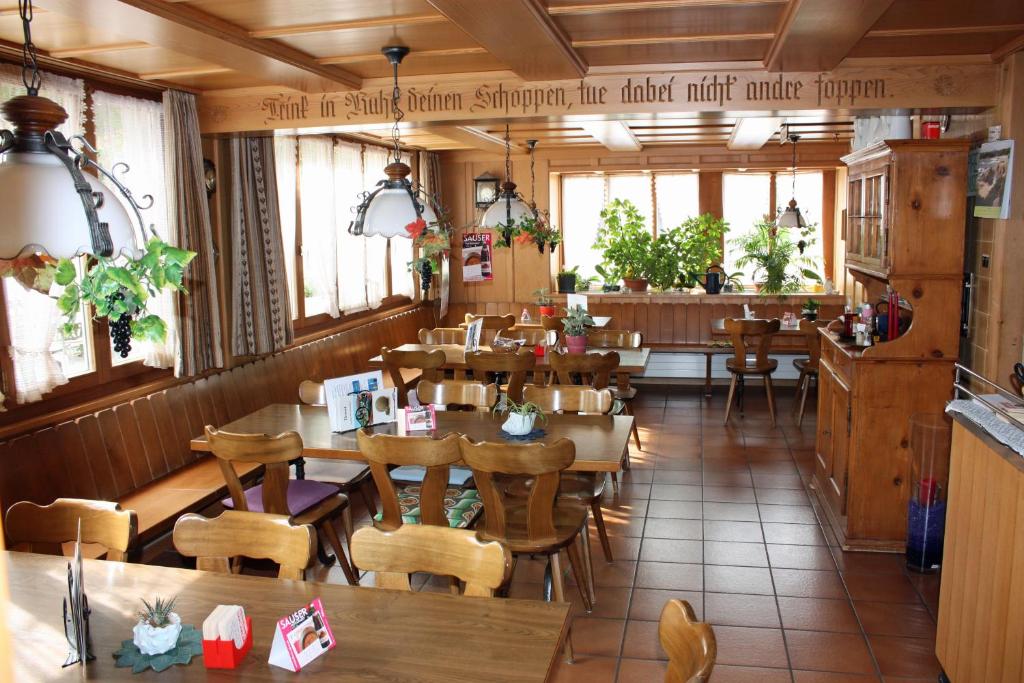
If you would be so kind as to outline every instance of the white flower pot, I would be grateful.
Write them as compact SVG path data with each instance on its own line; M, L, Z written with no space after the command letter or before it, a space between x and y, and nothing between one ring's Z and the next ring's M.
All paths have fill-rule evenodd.
M170 624L166 626L157 628L141 621L133 627L133 641L142 653L148 655L156 655L164 653L175 647L181 630L181 620L178 614L173 612L168 615Z
M516 413L510 413L508 417L501 427L507 433L513 435L524 435L528 434L533 430L536 414L523 415Z

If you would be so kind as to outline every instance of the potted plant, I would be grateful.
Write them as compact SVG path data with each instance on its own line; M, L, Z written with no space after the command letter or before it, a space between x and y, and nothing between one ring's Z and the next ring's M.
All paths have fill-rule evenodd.
M805 248L814 242L810 236L815 226L809 226L799 231L799 239L794 239L790 229L778 226L771 216L764 216L750 232L731 241L744 252L736 264L741 266L754 265L754 276L764 278L758 284L758 290L763 295L784 295L802 291L804 278L820 282L820 276L809 267L813 265L813 260L804 255Z
M809 321L815 321L818 315L818 311L821 305L821 302L813 298L809 298L804 305L801 314L803 318Z
M538 247L539 252L543 254L545 245L549 246L553 253L555 248L561 242L562 236L558 228L552 226L546 213L538 211L535 215L525 214L520 220L515 229L515 241L521 244L526 244L532 242Z
M651 271L653 240L651 233L645 226L643 217L635 206L628 200L614 199L601 212L602 225L598 229L595 241L595 247L603 251L604 266L607 283L610 275L615 280L622 279L624 285L632 291L646 291L648 284L648 276Z
M508 416L502 425L502 430L511 435L522 436L526 435L533 431L536 419L539 417L542 421L547 420L544 412L536 403L526 402L519 404L506 397L504 403L496 405L493 412L499 415L503 414Z
M562 319L566 344L570 353L585 353L587 345L586 327L594 325L594 320L582 306L577 305L565 311L567 316Z
M541 317L554 317L556 313L555 307L552 305L553 301L547 288L542 288L534 291L535 302L539 309L539 313Z
M680 280L680 253L677 246L678 236L674 229L661 234L651 242L648 263L646 271L646 277L650 284L661 291L667 291L676 287Z
M616 292L621 290L620 285L617 284L620 277L611 267L606 268L604 264L595 266L595 271L602 280L601 291L606 292Z
M557 273L557 284L559 293L575 293L577 289L578 277L578 265L570 269L563 269Z
M680 255L681 271L684 282L698 282L709 295L719 293L726 280L719 267L723 259L723 241L725 233L729 230L728 222L709 213L689 218L674 229L674 243Z
M743 271L738 271L730 274L723 272L723 277L722 292L730 293L735 292L744 292L744 286L742 282Z
M138 622L133 628L133 642L143 654L152 656L162 654L172 649L176 646L181 630L181 620L178 614L173 611L176 598L165 601L158 596L152 605L148 601L143 600L144 609L139 610L137 614Z

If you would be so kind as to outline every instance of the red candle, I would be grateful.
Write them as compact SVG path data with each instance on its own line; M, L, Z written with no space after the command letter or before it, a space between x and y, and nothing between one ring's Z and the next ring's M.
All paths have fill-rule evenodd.
M932 505L935 501L938 486L938 482L933 478L923 478L919 483L919 501L922 506L928 507Z

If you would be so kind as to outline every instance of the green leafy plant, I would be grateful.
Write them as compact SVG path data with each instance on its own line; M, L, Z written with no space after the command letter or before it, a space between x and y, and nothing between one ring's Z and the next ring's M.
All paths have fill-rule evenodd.
M552 252L562 240L562 235L558 228L552 225L549 218L545 212L538 211L536 215L525 214L520 220L517 227L518 233L515 239L522 244L532 242L536 244L542 254L546 243Z
M565 335L577 337L586 335L586 328L594 326L594 320L582 306L577 305L565 310L566 317L561 320Z
M129 330L132 338L153 341L163 341L166 336L166 322L158 316L147 313L147 301L166 288L187 293L182 284L184 270L195 256L193 252L171 246L155 237L147 243L145 254L137 260L97 258L79 280L74 263L67 259L61 259L56 265L55 282L65 288L58 300L58 307L65 317L64 334L71 334L74 330L74 319L83 302L90 305L96 318L108 318L116 349L125 358L128 352L124 347Z
M533 296L534 296L536 305L541 306L550 306L553 301L548 288L541 288L533 291Z
M673 243L676 247L680 256L680 271L692 281L698 276L702 276L710 267L721 264L723 257L723 238L729 229L728 222L709 213L688 218L673 230Z
M603 262L597 271L605 278L605 283L613 283L621 279L646 279L652 270L652 261L653 237L638 209L628 200L614 199L601 210L602 224L597 231L594 247L603 251Z
M680 253L678 247L678 235L675 229L660 234L651 242L649 259L645 277L655 287L662 290L668 290L673 288L679 280L680 274Z
M569 276L571 275L576 276L578 282L582 280L578 272L580 266L573 266L572 268L566 269L564 268L558 271L557 276Z
M742 278L744 274L741 270L730 274L723 273L724 279L723 284L727 284L732 285L734 292L744 292L744 286L742 282Z
M813 298L810 298L804 303L803 310L812 313L816 313L819 309L821 305L821 302Z
M449 257L451 246L451 232L448 226L442 221L428 223L421 218L405 227L418 251L417 257L407 264L409 272L422 272L424 264L429 264L433 272L440 272L441 262Z
M804 255L804 249L815 241L811 236L814 229L813 225L799 231L799 239L794 239L790 229L777 226L772 217L767 215L755 224L754 231L730 241L744 252L737 262L739 266L754 265L754 276L763 278L759 288L762 295L783 295L801 291L805 279L820 281L820 276L810 267L814 265L813 260Z
M139 622L146 623L155 628L159 628L170 625L169 615L173 612L177 597L167 600L157 597L152 605L145 599L142 600L144 608L139 610L137 614Z
M523 416L536 415L542 422L546 422L547 417L542 408L538 405L532 402L517 403L511 399L506 397L503 402L499 401L492 410L492 414L497 415L517 414Z

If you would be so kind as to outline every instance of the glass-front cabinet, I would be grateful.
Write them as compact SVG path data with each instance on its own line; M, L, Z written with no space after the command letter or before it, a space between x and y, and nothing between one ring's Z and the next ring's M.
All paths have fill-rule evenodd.
M862 165L854 172L852 168L848 183L847 221L845 234L847 266L884 277L887 273L889 260L888 251L890 222L888 212L889 174L890 165L885 157Z

